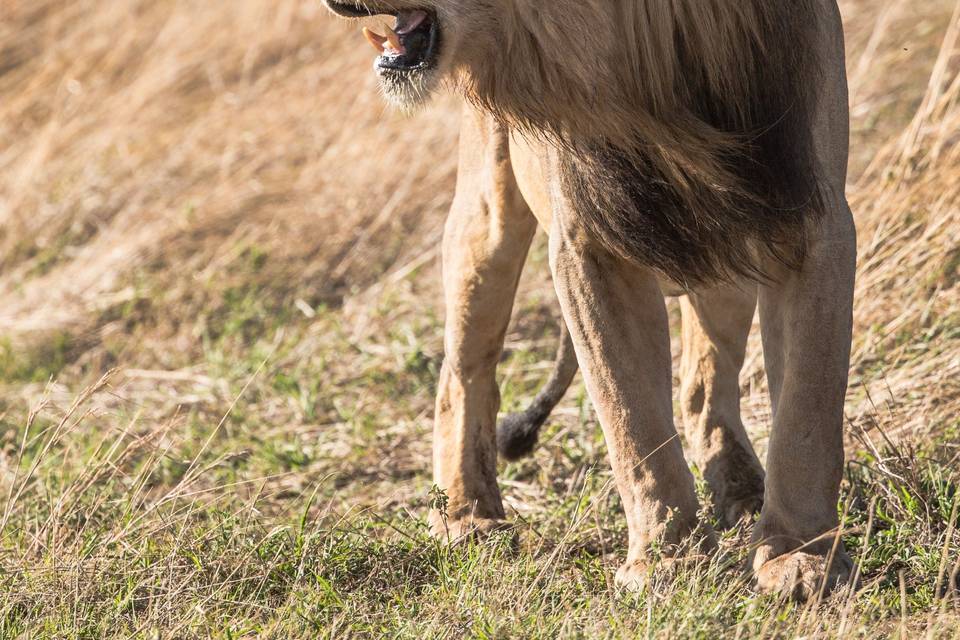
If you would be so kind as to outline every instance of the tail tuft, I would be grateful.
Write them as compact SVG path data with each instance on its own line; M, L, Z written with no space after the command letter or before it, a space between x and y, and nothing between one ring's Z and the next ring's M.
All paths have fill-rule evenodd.
M525 411L507 415L497 427L497 444L501 456L510 461L518 460L532 453L537 443L539 432L553 410L563 397L570 385L578 369L578 365L572 342L564 323L561 321L561 339L552 374L544 387Z
M549 415L549 410L545 412L536 410L537 406L532 406L525 411L510 414L501 420L497 429L497 444L500 455L510 461L518 460L531 454L537 444L539 432Z

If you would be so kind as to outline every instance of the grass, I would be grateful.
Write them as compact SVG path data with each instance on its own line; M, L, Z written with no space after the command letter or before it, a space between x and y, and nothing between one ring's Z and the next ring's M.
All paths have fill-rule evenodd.
M254 412L266 366L231 403L233 410L218 423L191 416L149 428L134 414L121 430L99 430L109 412L119 419L125 405L107 377L60 411L49 407L33 412L22 435L13 425L4 434L17 471L3 513L5 559L0 577L0 633L4 637L338 637L344 635L419 637L733 637L870 637L925 633L930 637L955 637L960 611L957 447L949 435L921 450L869 443L882 433L860 434L871 453L858 453L849 460L840 504L845 540L860 569L859 587L844 590L821 603L802 606L754 595L740 575L746 531L726 532L721 553L669 575L656 575L652 588L639 596L616 592L609 583L626 535L601 451L592 437L578 438L505 470L505 484L541 494L518 515L519 550L506 535L486 543L452 549L429 538L423 512L437 498L420 474L395 465L370 468L368 433L356 433L335 464L292 433L286 441L258 433L257 426L236 418ZM377 483L410 486L402 499L357 500ZM586 421L577 426L588 433L597 427Z
M852 90L853 156L849 193L861 233L856 331L847 408L847 465L839 508L844 542L859 565L859 583L822 601L799 605L753 594L740 573L750 527L725 533L718 555L654 577L651 589L637 596L617 592L610 583L625 547L625 528L595 416L579 381L548 424L543 444L530 460L501 465L500 484L519 538L449 549L426 536L425 513L440 499L429 478L434 387L443 353L437 246L454 181L457 105L445 99L417 117L404 118L380 106L362 41L322 13L315 0L235 1L230 8L186 0L38 1L0 3L0 372L0 638L243 638L359 637L957 638L960 634L958 491L960 484L960 140L960 11L955 0L843 0ZM547 375L555 345L555 308L542 236L531 253L499 373L504 411L525 405ZM766 448L769 411L759 343L754 336L742 380L744 418L761 454Z

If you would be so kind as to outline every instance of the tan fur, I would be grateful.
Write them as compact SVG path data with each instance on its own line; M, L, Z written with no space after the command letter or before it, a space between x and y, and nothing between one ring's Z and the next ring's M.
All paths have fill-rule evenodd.
M419 2L436 10L447 30L441 72L453 79L472 104L464 114L457 193L445 233L443 256L447 310L446 353L438 394L434 447L435 481L450 497L446 513L432 513L434 533L452 539L500 528L505 515L496 478L495 426L499 400L495 374L520 272L537 223L549 231L551 266L564 318L604 433L629 529L629 547L617 581L629 588L644 584L658 547L667 559L680 554L692 532L709 547L713 536L698 520L698 500L674 425L668 323L663 294L684 292L681 408L693 457L710 484L721 522L732 523L762 506L749 565L759 588L809 598L825 580L828 589L849 575L850 561L830 534L838 525L836 506L842 467L842 416L851 335L856 232L844 196L847 155L847 114L842 32L835 0L810 0L815 9L807 17L819 57L816 73L798 79L818 88L807 112L823 215L805 225L805 260L794 270L767 256L761 267L769 279L678 291L679 283L610 250L587 225L563 179L565 163L582 140L646 141L661 167L681 189L692 178L721 191L741 188L717 159L744 141L709 126L689 110L673 42L676 32L706 63L708 92L741 106L756 88L731 70L763 64L757 33L771 3L716 0L553 0L549 5L530 0L462 2ZM765 477L740 421L738 375L757 299L760 311L774 422ZM598 55L565 55L571 45ZM495 17L500 30L484 29ZM415 5L398 0L389 7Z

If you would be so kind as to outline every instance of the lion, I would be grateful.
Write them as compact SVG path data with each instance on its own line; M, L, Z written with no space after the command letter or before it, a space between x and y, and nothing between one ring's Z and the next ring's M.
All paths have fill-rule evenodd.
M699 517L700 505L674 422L668 318L664 296L682 297L681 410L690 454L711 488L717 520L725 527L758 512L747 566L758 589L804 600L847 581L853 566L839 536L838 501L844 458L842 426L851 344L857 232L845 195L849 123L842 23L836 0L549 0L325 0L331 11L344 17L393 16L397 22L384 33L363 30L379 54L374 65L387 101L413 110L447 86L464 97L457 186L443 241L442 256L446 309L445 352L435 409L434 481L449 497L444 513L430 514L434 533L455 540L503 529L505 512L497 482L496 422L500 400L495 374L525 257L538 225L548 232L550 266L574 357L561 353L559 371L541 406L501 428L501 450L516 456L532 449L538 427L579 366L602 429L628 526L626 557L615 578L625 588L642 588L653 569L715 544L715 535ZM772 431L765 472L740 421L738 377L757 306L772 404Z

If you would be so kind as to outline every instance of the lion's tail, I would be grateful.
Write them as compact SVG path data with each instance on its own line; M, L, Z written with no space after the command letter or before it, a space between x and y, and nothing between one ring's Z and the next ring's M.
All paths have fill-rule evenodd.
M508 460L517 460L530 454L536 446L540 429L565 394L578 370L578 365L574 348L565 323L561 320L561 339L552 374L544 387L524 411L506 415L499 424L497 431L497 443L500 454Z

